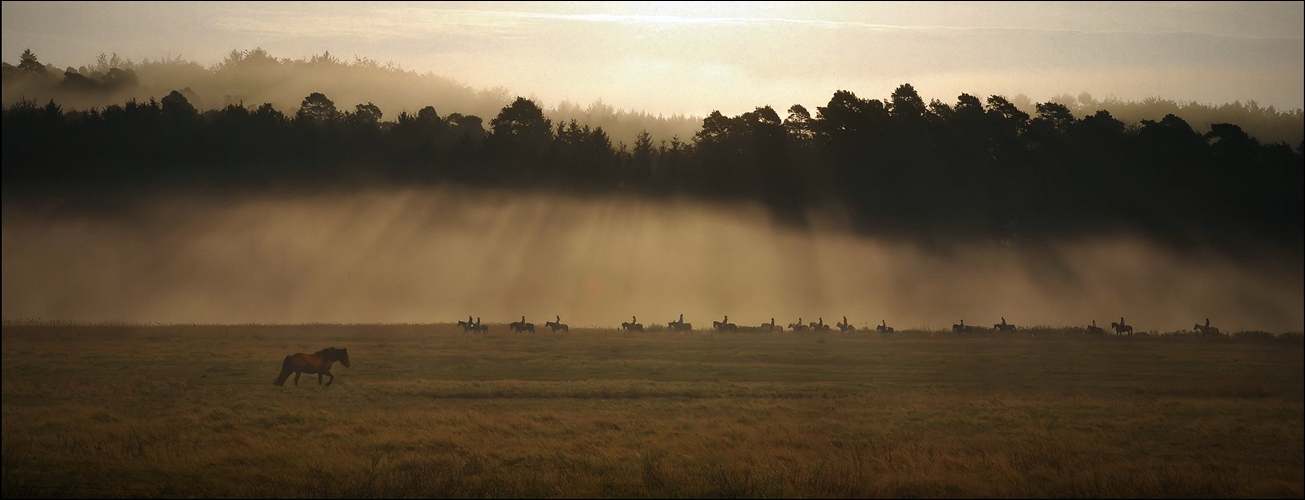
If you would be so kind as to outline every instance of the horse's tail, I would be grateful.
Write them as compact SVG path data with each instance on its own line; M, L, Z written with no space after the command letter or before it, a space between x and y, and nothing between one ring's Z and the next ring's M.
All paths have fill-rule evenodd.
M276 386L282 386L293 372L293 355L287 355L284 360L281 375L272 383Z

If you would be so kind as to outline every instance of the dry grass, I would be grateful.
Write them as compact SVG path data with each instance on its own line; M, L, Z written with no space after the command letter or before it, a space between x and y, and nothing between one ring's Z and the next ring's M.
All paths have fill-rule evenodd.
M885 338L876 333L795 335L634 334L577 329L570 334L514 335L499 326L488 336L467 335L451 325L155 326L6 326L3 332L3 496L592 497L869 497L1302 497L1305 370L1299 340L1091 338L1056 329L971 337L910 331ZM348 347L354 367L335 366L336 385L321 388L307 375L298 388L271 386L285 354L333 346Z

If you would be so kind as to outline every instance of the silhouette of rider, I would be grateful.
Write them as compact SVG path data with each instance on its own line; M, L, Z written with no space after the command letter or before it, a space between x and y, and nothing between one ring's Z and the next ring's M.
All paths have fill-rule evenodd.
M681 313L679 317L678 323L683 324L684 320L683 318L683 314Z
M1006 325L1007 324L1005 319L1003 318L1005 317L1001 317L1001 323L1002 325Z

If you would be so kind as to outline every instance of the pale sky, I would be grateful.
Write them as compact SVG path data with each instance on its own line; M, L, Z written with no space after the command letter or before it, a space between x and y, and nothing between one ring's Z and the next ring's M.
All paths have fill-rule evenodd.
M912 83L923 96L954 104L957 94L1025 94L1037 102L1064 93L1137 100L1151 96L1216 104L1241 100L1290 109L1305 107L1305 2L949 3L586 3L142 3L120 2L69 3L3 2L3 60L15 65L22 50L30 47L43 61L60 67L90 64L101 51L139 60L178 56L207 65L219 62L232 49L264 48L277 57L301 58L327 51L349 61L360 56L449 77L477 88L501 86L552 107L562 100L585 104L601 99L620 108L653 113L703 115L715 109L732 115L766 104L781 110L796 102L812 108L826 103L835 90L846 89L868 98L886 98L900 83Z

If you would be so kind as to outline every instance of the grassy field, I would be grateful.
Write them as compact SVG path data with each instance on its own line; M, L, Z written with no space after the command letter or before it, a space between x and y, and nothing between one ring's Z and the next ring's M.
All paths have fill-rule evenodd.
M569 334L515 335L499 324L486 336L472 336L451 325L147 326L3 326L3 496L541 497L756 496L849 497L1303 497L1305 357L1299 340L1086 337L1070 331L1035 330L967 337L929 332L829 334L626 334L611 330L574 330ZM280 388L272 385L285 355L330 347L348 347L353 367L334 366L335 385L320 388L312 375Z

